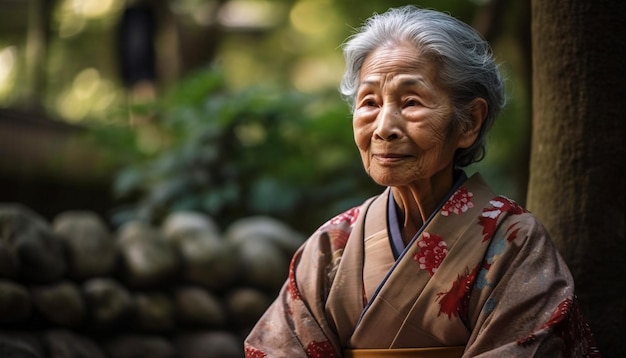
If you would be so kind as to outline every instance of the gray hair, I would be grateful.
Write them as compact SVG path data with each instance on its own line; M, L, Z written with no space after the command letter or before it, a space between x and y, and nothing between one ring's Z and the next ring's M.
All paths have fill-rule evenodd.
M439 65L439 79L450 92L453 105L453 126L464 129L471 125L470 111L474 99L482 98L488 103L488 112L476 141L468 148L460 148L455 154L455 166L464 167L484 159L487 133L505 102L504 85L489 44L475 29L447 14L432 10L422 9L410 5L398 8L393 8L382 14L375 14L367 20L358 32L350 37L343 46L346 68L339 89L342 96L354 111L356 94L359 84L360 71L366 57L381 46L409 41L416 46L416 55L426 55Z

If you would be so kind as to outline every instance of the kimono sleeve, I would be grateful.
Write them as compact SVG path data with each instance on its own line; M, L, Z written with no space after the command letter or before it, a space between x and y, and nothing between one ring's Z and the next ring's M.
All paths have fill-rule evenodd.
M329 329L323 313L323 302L327 284L327 272L332 263L332 258L328 235L323 232L316 232L294 255L289 266L289 275L278 296L253 328L244 343L245 354L246 358L269 357L339 357L337 340Z
M491 241L472 293L470 315L476 316L464 357L600 357L593 336L576 300L573 279L569 270L545 229L531 213L524 213L519 215L512 215L503 221Z

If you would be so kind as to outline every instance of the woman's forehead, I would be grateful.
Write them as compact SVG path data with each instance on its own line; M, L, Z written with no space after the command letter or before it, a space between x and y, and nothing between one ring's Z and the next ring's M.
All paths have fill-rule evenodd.
M414 45L408 44L399 44L401 45L379 47L367 56L361 68L360 75L360 82L363 83L369 81L379 81L390 76L395 77L402 82L414 82L419 81L428 82L433 81L436 77L437 67L435 62L431 61L429 57L422 54Z

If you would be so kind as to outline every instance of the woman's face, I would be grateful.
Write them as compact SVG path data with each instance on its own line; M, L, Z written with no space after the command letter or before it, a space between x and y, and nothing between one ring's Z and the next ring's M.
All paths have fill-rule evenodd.
M368 56L365 60L360 73L360 85L357 93L355 110L353 114L353 125L355 141L360 152L365 169L377 183L387 186L402 186L426 180L435 180L438 175L452 175L454 151L460 146L465 144L459 132L451 127L452 107L450 95L438 81L437 65L426 58L420 56L413 45L404 44L379 48Z

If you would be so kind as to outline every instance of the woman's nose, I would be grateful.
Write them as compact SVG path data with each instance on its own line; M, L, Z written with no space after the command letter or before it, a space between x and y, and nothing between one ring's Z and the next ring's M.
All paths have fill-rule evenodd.
M377 125L373 135L375 139L383 140L387 141L397 139L399 139L402 135L401 129L399 125L401 120L401 117L398 109L392 106L382 106L381 110L378 115L377 120Z

